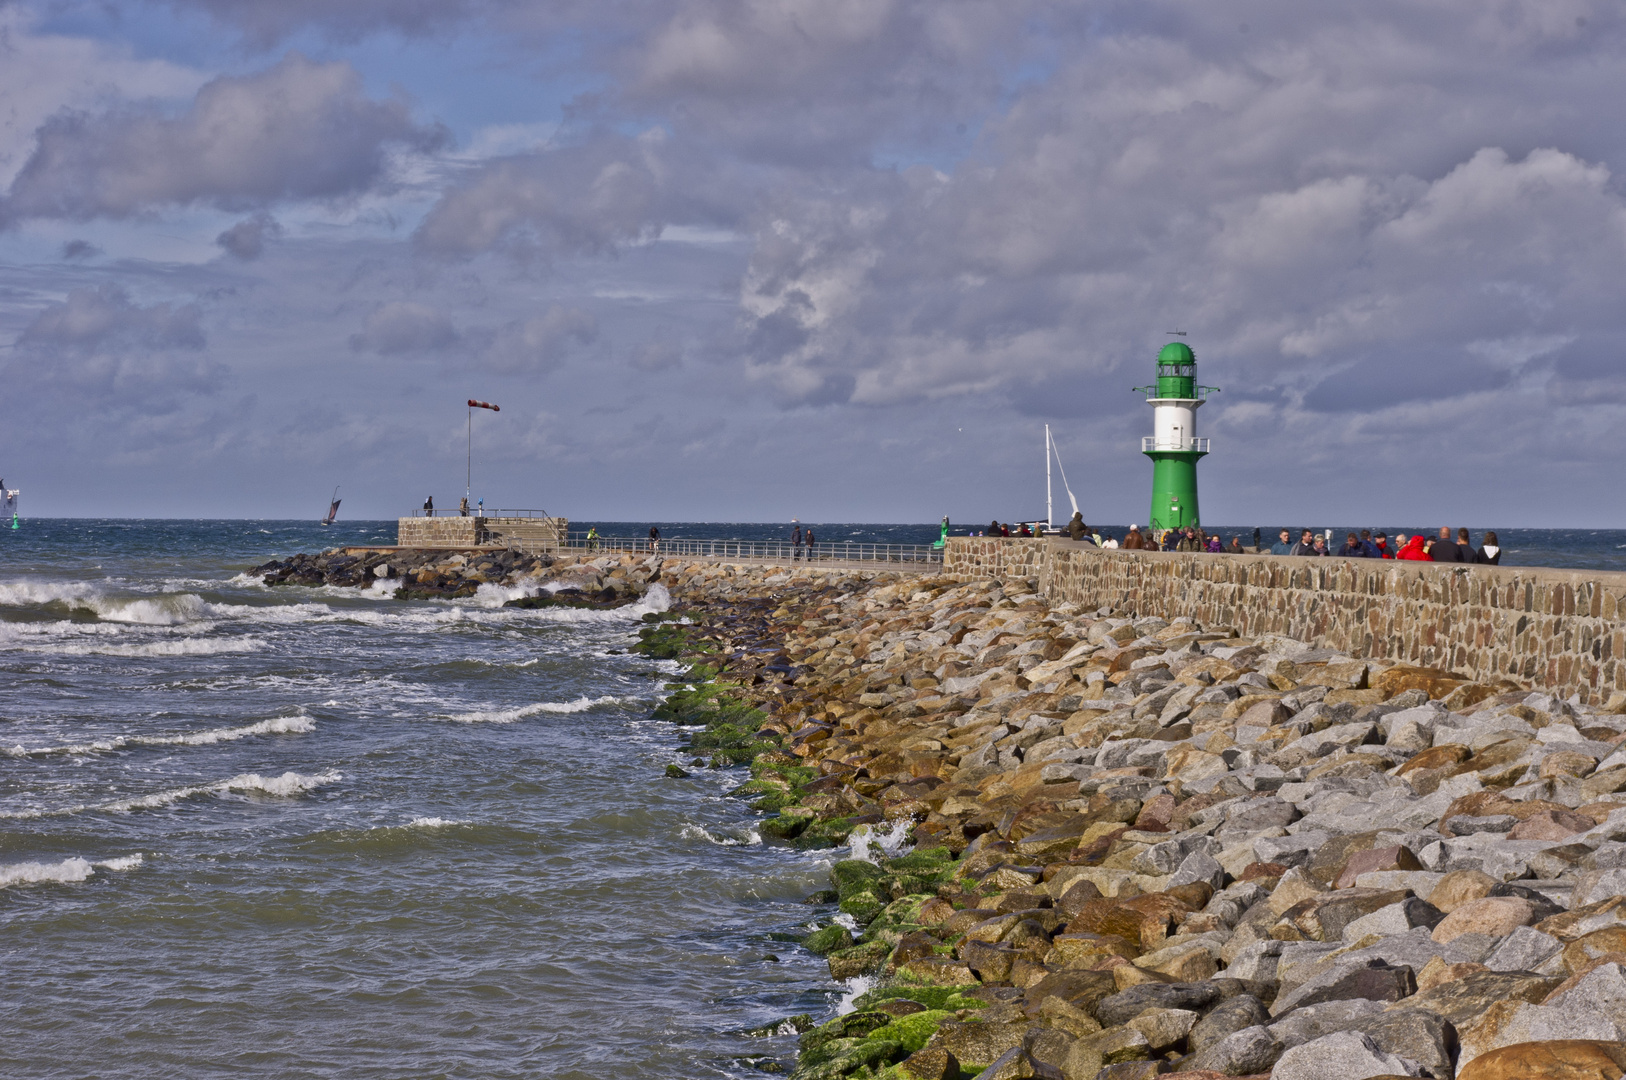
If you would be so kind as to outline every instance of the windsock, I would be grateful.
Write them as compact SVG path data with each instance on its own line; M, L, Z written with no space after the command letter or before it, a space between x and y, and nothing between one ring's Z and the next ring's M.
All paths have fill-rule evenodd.
M470 408L477 407L490 410L494 412L500 411L499 406L491 403L474 399L469 399L467 403Z

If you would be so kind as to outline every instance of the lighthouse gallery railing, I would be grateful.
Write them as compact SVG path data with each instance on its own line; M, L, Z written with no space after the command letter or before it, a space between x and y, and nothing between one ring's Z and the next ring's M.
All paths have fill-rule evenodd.
M1181 440L1164 440L1160 441L1154 436L1147 436L1142 438L1142 452L1162 451L1173 452L1194 452L1209 453L1210 442L1209 438L1192 438Z

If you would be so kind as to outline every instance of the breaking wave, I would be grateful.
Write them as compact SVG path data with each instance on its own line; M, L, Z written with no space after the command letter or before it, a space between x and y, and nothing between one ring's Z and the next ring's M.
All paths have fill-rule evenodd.
M72 857L56 863L29 862L0 866L0 888L23 884L48 883L74 883L88 880L98 868L113 871L123 871L136 868L144 862L143 854L136 854L93 863L81 857Z
M508 724L540 714L565 714L582 712L595 707L630 702L638 699L613 696L603 696L596 698L582 697L570 702L544 702L507 710L485 710L454 714L444 719L460 723L491 723Z
M170 626L200 621L206 618L208 605L196 594L183 593L153 598L110 596L99 586L80 582L24 582L0 583L0 607L55 606L94 613L102 621L153 626Z
M87 812L119 813L159 808L197 797L231 794L259 794L280 797L292 797L342 779L342 774L331 770L311 776L288 771L279 776L267 777L257 773L242 774L216 783L175 788L145 796L93 804L84 804L52 810L0 811L0 819L32 819L75 815Z
M307 733L315 729L315 722L305 714L272 718L242 727L212 729L188 734L161 736L118 736L111 739L49 747L31 748L16 746L0 752L12 757L26 757L56 755L80 755L114 751L128 747L151 746L206 746L259 735Z

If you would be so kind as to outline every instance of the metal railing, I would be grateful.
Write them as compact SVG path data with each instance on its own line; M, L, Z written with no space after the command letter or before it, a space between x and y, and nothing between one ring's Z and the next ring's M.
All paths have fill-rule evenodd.
M533 552L566 550L587 554L658 554L662 556L820 563L851 561L912 564L942 563L942 549L927 545L890 544L853 542L818 543L814 545L795 545L788 541L759 541L722 539L662 538L654 548L648 538L618 537L598 537L590 540L585 533L573 532L565 542L523 539L509 540L511 547Z
M462 516L492 518L525 519L535 518L540 519L549 517L546 511L537 509L482 508L472 505L466 514L459 508L455 506L449 509L437 508L431 511L425 511L420 508L405 516L410 517L457 517Z
M1147 436L1142 438L1142 452L1162 451L1171 452L1194 452L1209 453L1210 442L1209 438L1192 438L1181 440L1164 440L1160 441L1154 436Z

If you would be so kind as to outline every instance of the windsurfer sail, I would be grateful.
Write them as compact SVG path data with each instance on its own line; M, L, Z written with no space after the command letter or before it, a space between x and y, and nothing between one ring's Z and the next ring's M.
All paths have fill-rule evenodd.
M18 498L20 494L20 489L5 489L4 480L0 478L0 516L9 515L11 519L11 529L20 529L18 514Z
M327 515L320 523L325 526L333 524L341 502L337 495L338 488L336 485Z

